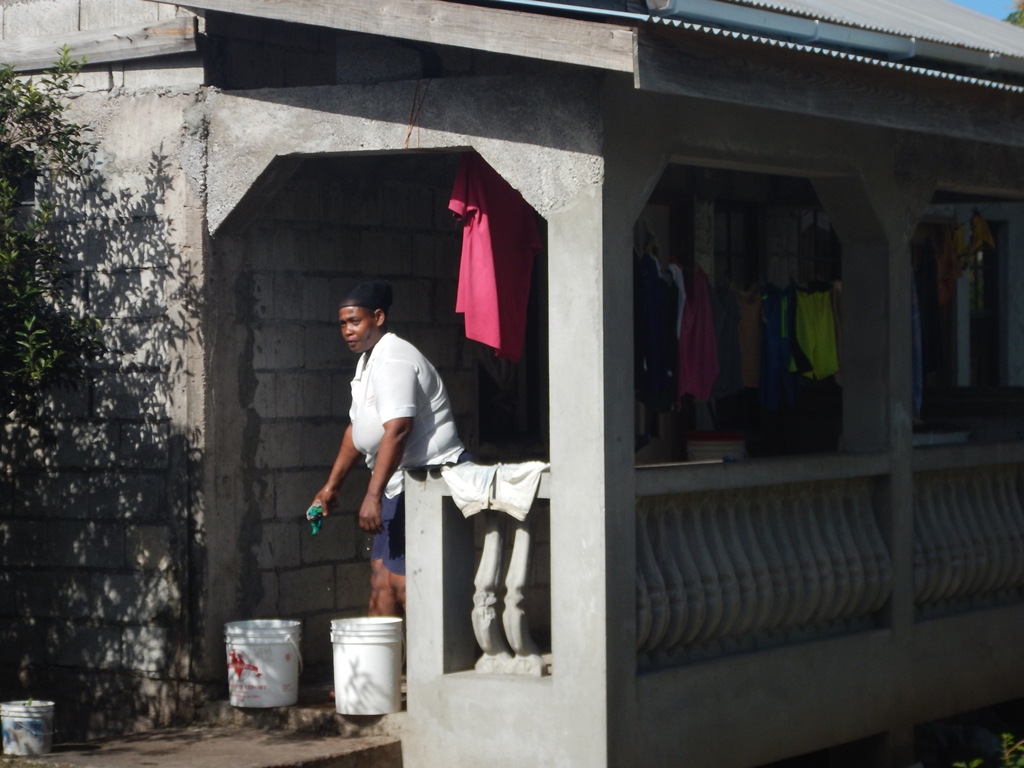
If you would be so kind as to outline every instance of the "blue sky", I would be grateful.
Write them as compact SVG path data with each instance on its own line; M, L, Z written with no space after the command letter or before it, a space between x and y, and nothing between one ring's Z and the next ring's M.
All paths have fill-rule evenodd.
M1013 0L953 0L958 4L982 12L1000 19L1004 19L1009 14L1013 8Z

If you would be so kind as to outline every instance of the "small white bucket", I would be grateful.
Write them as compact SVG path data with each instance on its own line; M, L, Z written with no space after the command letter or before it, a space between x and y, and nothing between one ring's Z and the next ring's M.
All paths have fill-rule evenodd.
M10 755L29 755L46 754L51 751L52 745L54 702L29 700L0 703L0 727L2 727L3 753Z
M353 715L386 714L401 711L401 677L403 634L403 619L390 617L367 617L333 620L330 625L333 648L336 709L338 713Z
M299 645L301 638L301 622L292 620L271 619L229 622L225 626L229 698L230 704L237 707L258 708L278 707L294 705L298 699L298 678L302 670L302 660Z

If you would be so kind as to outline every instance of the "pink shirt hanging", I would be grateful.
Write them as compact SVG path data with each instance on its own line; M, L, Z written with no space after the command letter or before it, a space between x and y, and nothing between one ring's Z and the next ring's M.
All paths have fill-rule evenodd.
M708 400L719 369L715 332L709 294L707 277L701 268L697 268L694 273L692 287L688 293L684 309L681 334L679 338L679 349L677 385L679 395L692 394L698 399L704 401Z
M474 151L463 155L448 207L464 224L456 311L465 314L466 336L493 347L498 357L513 361L520 360L524 339L532 268L535 257L542 249L535 213L518 192Z

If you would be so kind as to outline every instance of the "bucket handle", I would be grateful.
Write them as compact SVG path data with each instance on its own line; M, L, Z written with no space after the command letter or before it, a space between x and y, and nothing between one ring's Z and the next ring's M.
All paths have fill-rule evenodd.
M302 653L298 646L295 642L292 635L288 634L286 638L288 642L293 648L295 651L298 659L299 669L298 674L301 675L304 669Z

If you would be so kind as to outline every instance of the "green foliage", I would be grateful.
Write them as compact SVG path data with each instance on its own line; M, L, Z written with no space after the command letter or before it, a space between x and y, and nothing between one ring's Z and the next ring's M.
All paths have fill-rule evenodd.
M1024 768L1024 740L1017 742L1012 734L1004 733L1001 737L1002 754L999 765L1005 768ZM983 759L978 758L966 763L961 761L953 764L952 768L982 768L985 764Z
M1014 9L1005 20L1015 25L1024 27L1024 0L1018 0L1015 4L1015 11Z
M55 385L74 385L81 377L83 363L103 353L96 320L77 316L71 309L69 298L71 283L60 249L46 230L54 211L52 202L39 198L31 205L31 191L38 177L53 179L80 176L90 147L82 139L82 128L66 118L64 97L69 91L80 65L70 59L66 47L59 61L38 80L18 77L10 66L0 66L0 416L13 413L26 421L37 419L46 390Z

